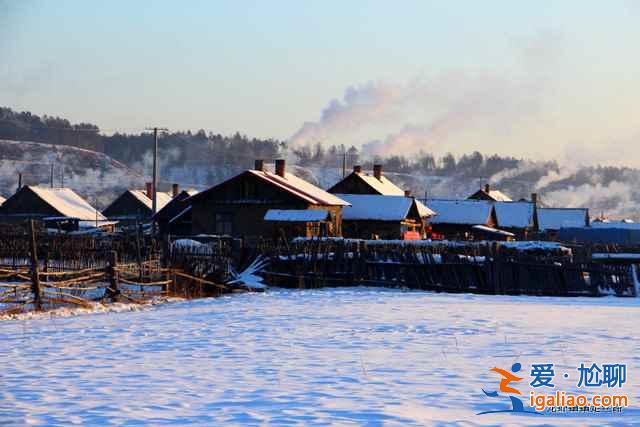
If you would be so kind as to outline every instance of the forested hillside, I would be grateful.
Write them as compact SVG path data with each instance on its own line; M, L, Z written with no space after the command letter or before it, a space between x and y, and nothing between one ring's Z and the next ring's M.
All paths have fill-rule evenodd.
M532 192L538 192L543 203L550 206L589 207L593 216L603 214L613 217L636 217L636 207L640 202L640 192L633 183L640 181L640 170L624 167L571 165L550 161L534 161L495 154L489 155L478 152L456 156L450 153L440 156L425 152L400 154L384 158L366 158L355 145L341 146L317 144L288 147L285 141L249 137L238 133L228 136L200 130L196 132L176 131L162 134L159 140L161 186L167 187L173 182L199 189L214 184L244 169L251 167L255 158L270 160L280 157L287 157L292 171L324 187L329 187L342 176L344 166L348 173L355 164L361 164L365 171L370 171L374 163L382 163L386 173L402 187L420 196L464 197L486 183L499 188L515 199L528 198ZM60 149L40 148L36 156L33 145L0 144L0 156L4 187L0 192L5 195L11 192L19 169L30 172L24 178L42 182L49 182L50 163L55 163L57 177L65 169L68 185L79 185L87 192L92 184L111 187L92 190L103 200L126 185L142 186L151 174L153 137L148 131L132 134L117 133L105 136L96 125L87 123L73 124L63 118L48 116L39 117L27 112L16 112L8 108L0 108L0 139L39 142L60 146L73 146L96 151L102 154L87 156L85 162L77 150L71 155L62 155ZM104 173L104 168L95 168L96 157L104 164L120 164L122 168L115 167L117 174ZM85 169L91 171L95 179L82 179ZM108 179L122 172L128 178ZM44 155L41 150L52 151Z

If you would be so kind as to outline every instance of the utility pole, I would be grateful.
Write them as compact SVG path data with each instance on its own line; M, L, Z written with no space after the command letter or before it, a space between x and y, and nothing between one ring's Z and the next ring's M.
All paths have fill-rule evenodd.
M156 192L158 181L158 168L159 164L158 159L158 131L166 131L169 129L163 128L153 127L155 128L148 128L145 130L153 130L154 138L153 160L152 193L152 211L154 216L157 212L157 190Z
M342 145L343 150L343 158L342 167L343 171L342 173L342 177L345 178L346 174L346 149L344 145Z
M342 152L342 178L345 178L346 174L346 149L344 145L345 144L341 144Z

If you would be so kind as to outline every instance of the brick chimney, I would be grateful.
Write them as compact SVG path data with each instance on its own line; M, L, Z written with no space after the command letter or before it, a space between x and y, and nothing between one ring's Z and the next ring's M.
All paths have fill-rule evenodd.
M283 159L277 159L275 162L275 173L280 176L284 178L285 176L285 160Z
M537 205L538 199L538 194L536 193L532 193L531 196L531 202L535 205Z
M490 186L487 182L487 184L485 184L484 189L485 192L488 193L490 192Z
M354 165L353 170L353 172L357 173L361 173L362 171L362 166L360 165Z
M382 171L382 165L380 164L374 164L373 169L373 171L374 177L378 179L379 180L381 180L383 172Z
M407 197L411 197L411 190L404 190L404 196Z
M254 162L254 169L257 171L264 171L264 160L262 159L256 159Z
M180 192L179 184L177 183L173 183L172 186L172 197L176 197Z
M152 199L153 197L153 185L151 182L147 182L146 185L146 194L148 198Z

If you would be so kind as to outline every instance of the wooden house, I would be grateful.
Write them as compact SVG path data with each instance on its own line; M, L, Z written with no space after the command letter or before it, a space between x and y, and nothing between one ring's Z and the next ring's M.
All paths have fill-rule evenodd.
M331 218L327 225L326 235L339 237L342 233L342 207L349 205L345 201L285 171L285 160L275 160L275 173L265 170L263 160L256 160L254 169L248 170L233 177L188 199L191 205L192 233L200 234L230 235L236 237L279 237L282 233L274 231L274 225L272 219L264 220L268 210L322 210L328 212ZM312 234L323 233L319 226Z
M146 190L141 190L129 189L124 192L105 209L102 214L111 220L116 220L122 225L130 225L136 223L142 223L150 221L153 214L153 204L152 197L153 191L151 183L147 183ZM161 192L156 192L158 212L173 198L171 193Z
M75 231L85 228L99 228L107 230L112 230L114 223L110 221L74 191L68 188L54 188L35 186L23 186L0 206L0 219L4 222L16 222L28 219L36 219L42 221L47 227L67 231Z
M426 220L435 213L413 197L399 196L390 196L366 194L335 194L340 198L348 202L351 206L343 208L343 237L370 239L374 238L395 240L400 239L420 239L424 237Z
M537 218L539 231L546 234L548 238L556 238L560 229L565 228L580 228L589 226L589 212L587 208L545 208L539 207L537 210Z
M191 204L185 201L199 192L192 189L180 191L178 184L173 184L172 193L172 199L159 210L153 218L157 225L160 234L183 235L190 235L192 230L191 215Z
M328 192L335 194L368 194L375 195L404 196L405 192L384 176L382 165L376 164L373 169L373 174L369 175L362 172L361 166L354 166L353 172L348 175L329 189Z
M505 202L512 201L512 199L501 191L492 189L489 184L485 184L484 188L480 189L468 197L468 199L475 200L500 201Z
M497 223L497 228L513 233L519 239L527 239L530 233L537 230L538 226L537 221L535 202L523 201L498 201L493 203L496 215Z
M503 237L497 228L498 222L493 203L485 200L472 200L436 199L430 198L428 199L420 199L422 203L435 212L435 216L430 219L433 236L432 237L436 238L456 240L478 238L485 235L493 230L497 239ZM475 226L483 226L482 230Z

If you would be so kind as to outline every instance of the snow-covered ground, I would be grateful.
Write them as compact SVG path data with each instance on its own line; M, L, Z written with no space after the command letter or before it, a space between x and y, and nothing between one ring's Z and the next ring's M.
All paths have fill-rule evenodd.
M586 299L459 295L365 288L312 290L274 290L151 306L145 310L0 322L0 425L51 424L252 425L371 425L496 424L599 425L640 423L640 335L638 331L640 300L617 298ZM630 395L630 407L618 416L575 417L474 415L489 409L507 409L507 402L485 397L480 388L496 389L498 379L488 370L495 366L507 368L516 361L527 367L532 363L555 363L557 372L574 370L581 362L627 363L628 379L621 391ZM565 381L558 372L555 382L564 391L575 391L576 376Z

